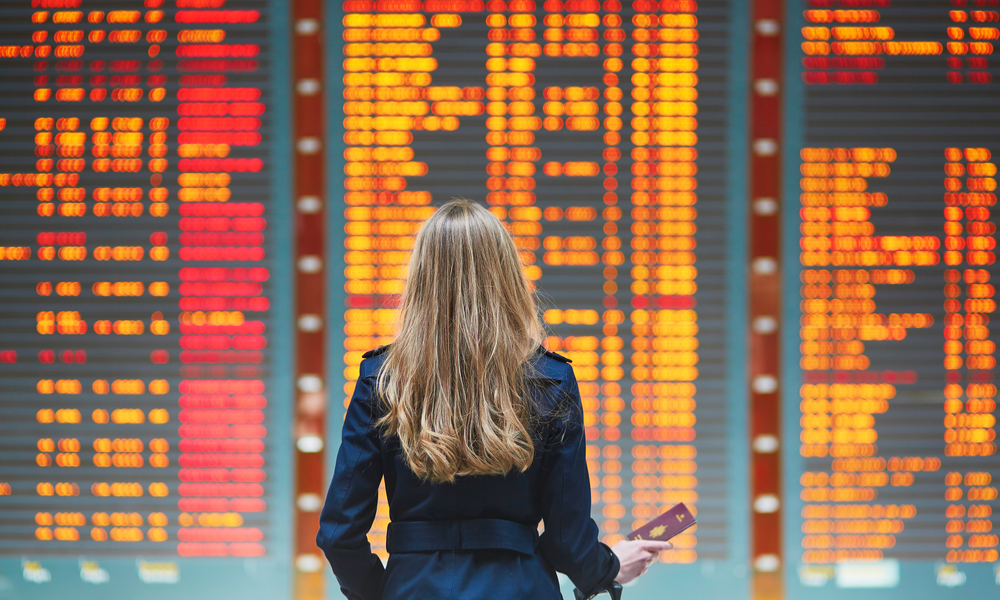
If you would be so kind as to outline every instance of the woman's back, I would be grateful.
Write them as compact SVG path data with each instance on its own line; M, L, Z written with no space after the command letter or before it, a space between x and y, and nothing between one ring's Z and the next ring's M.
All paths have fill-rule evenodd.
M459 598L463 600L513 598L560 599L555 571L566 573L581 590L593 590L608 587L618 572L618 561L606 546L597 542L597 528L590 516L590 492L579 391L567 358L539 349L529 364L529 388L538 413L534 460L526 471L497 475L461 476L452 483L431 483L416 476L407 464L395 437L382 437L375 426L382 410L372 391L385 357L384 348L367 354L344 426L344 443L338 456L337 470L322 517L318 543L328 557L348 598L410 598L424 600ZM376 491L384 475L390 508L390 525L386 544L391 556L383 574L381 562L370 553L366 534L374 517ZM544 520L545 532L537 537L538 520Z

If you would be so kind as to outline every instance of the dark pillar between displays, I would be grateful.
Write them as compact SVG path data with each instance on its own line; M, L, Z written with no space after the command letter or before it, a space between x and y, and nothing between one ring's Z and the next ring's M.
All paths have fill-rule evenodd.
M324 445L326 425L325 336L325 198L324 148L325 144L323 41L324 29L322 0L292 0L292 17L293 62L292 69L294 176L296 226L295 259L296 344L295 471L295 561L294 596L296 600L325 600L326 560L315 544L319 514L325 493L326 481Z
M752 9L750 101L750 202L749 311L750 333L749 391L751 415L751 523L752 597L756 600L780 600L783 596L782 506L780 449L780 358L779 337L781 294L780 236L781 194L781 129L783 0L755 0Z

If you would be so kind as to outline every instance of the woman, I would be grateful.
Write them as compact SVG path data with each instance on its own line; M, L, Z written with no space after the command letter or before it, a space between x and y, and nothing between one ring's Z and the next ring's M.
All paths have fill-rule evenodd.
M545 350L538 344L543 332L513 239L496 216L475 203L460 199L444 205L419 229L410 261L396 342L365 354L343 427L343 438L317 537L348 600L523 599L561 599L556 571L564 572L586 596L635 579L670 543L624 540L611 549L598 541L598 529L592 518L581 400L569 359ZM374 520L379 483L385 478L391 521L387 534L388 564L372 553L366 535Z

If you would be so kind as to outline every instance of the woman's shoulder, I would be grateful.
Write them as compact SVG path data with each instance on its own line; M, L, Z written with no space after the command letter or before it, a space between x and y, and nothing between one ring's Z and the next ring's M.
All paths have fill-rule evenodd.
M529 362L532 368L529 378L533 378L550 379L561 382L572 376L571 359L555 352L550 351L539 345Z
M568 357L547 350L539 345L534 354L529 361L526 376L529 386L536 390L535 396L536 405L546 417L553 417L564 414L568 408L576 405L580 400L574 401L574 394L570 391L575 388L575 376Z
M369 377L376 376L380 368L384 363L387 357L387 352L392 344L385 344L362 354L362 360L360 368L360 377Z

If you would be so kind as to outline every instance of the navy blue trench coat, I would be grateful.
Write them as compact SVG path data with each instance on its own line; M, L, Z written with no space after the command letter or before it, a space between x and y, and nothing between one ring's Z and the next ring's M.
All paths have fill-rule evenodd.
M442 485L421 481L405 463L396 437L384 437L374 425L382 411L374 393L375 379L385 357L385 346L365 354L354 394L347 411L333 480L321 516L317 543L327 557L348 600L443 600L544 600L561 598L556 571L566 574L578 588L588 594L608 588L619 572L619 560L598 538L598 527L591 517L591 499L581 401L575 376L566 358L539 348L532 360L531 390L542 422L535 431L536 456L527 472L513 471L504 476L466 476ZM378 486L384 476L391 520L387 534L388 563L384 565L372 551L366 535L375 519ZM538 522L544 521L544 532L538 536Z

